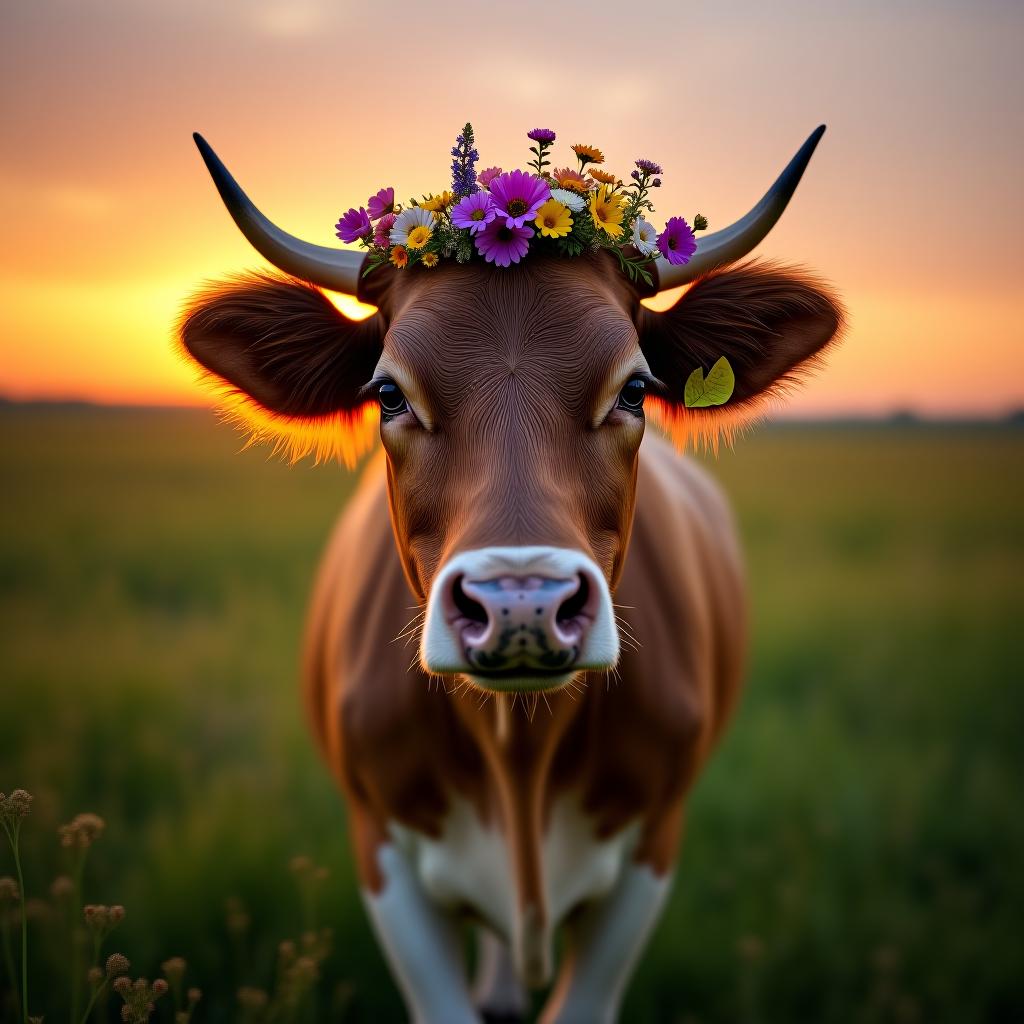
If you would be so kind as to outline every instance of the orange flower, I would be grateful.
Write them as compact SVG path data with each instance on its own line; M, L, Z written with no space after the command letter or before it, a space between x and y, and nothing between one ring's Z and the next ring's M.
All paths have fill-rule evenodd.
M409 258L407 250L404 246L399 244L394 246L391 251L390 258L390 262L395 266L399 268L403 268L407 266Z
M567 168L555 169L552 173L560 188L567 189L583 194L589 191L589 186L587 180L581 173Z
M596 181L600 183L615 186L620 185L621 182L615 175L608 172L595 169L592 169L587 173Z
M576 154L580 162L581 168L585 167L587 163L600 164L604 162L604 154L598 149L589 145L578 144L571 147Z

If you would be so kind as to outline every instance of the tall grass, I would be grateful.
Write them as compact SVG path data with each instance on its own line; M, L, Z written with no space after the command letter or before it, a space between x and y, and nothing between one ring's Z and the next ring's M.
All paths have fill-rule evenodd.
M1004 1021L1024 1016L1020 922L1024 917L1024 820L1016 808L1024 764L1018 609L1024 538L1024 435L1006 429L766 429L709 464L734 499L747 549L754 608L753 655L748 688L735 721L690 801L686 839L670 903L628 996L624 1021L734 1021ZM322 544L353 482L337 468L284 467L255 450L237 455L237 438L199 413L18 411L0 413L0 467L8 500L0 505L0 786L24 785L36 797L21 848L27 891L40 894L66 867L57 827L83 807L102 815L108 828L83 871L83 900L128 908L115 936L137 971L152 979L173 953L187 958L190 982L203 990L195 1021L262 1013L279 971L279 937L303 935L310 911L335 937L321 964L308 1019L401 1020L402 1009L361 912L340 801L306 734L295 684L307 590ZM299 900L283 866L301 853L331 867L313 899ZM29 989L53 998L46 1022L68 1017L65 988L51 983L55 966L42 955L30 963ZM44 951L55 911L51 896L29 911L29 941Z

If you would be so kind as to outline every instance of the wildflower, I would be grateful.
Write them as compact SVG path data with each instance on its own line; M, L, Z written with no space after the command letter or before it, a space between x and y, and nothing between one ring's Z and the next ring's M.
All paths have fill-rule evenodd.
M268 1003L268 995L265 990L253 987L243 986L237 990L236 996L240 1005L244 1010L251 1011L258 1011L263 1009Z
M606 184L612 186L622 185L620 181L615 174L593 168L588 172L590 177L599 183Z
M74 882L68 875L59 875L52 881L50 888L51 897L56 901L62 901L70 897L74 894Z
M525 222L532 219L540 207L550 196L550 188L544 181L531 174L518 170L501 175L492 181L490 189L499 218L505 217L505 227L518 229L522 228Z
M0 822L8 826L13 826L18 823L28 815L33 797L23 789L16 789L7 797L0 791Z
M392 249L389 258L391 263L398 268L403 268L407 266L408 262L408 250L402 245L396 245Z
M432 228L434 222L431 212L420 207L410 207L399 214L391 230L389 237L392 244L407 244L410 232L417 227Z
M450 151L453 158L451 167L452 173L452 190L458 198L475 193L477 189L475 165L479 157L478 151L474 148L475 138L471 123L467 123L464 127L463 132L457 137L455 147Z
M168 990L168 984L166 980L162 979L158 979L152 983L152 991L154 995L158 997L164 995Z
M453 208L451 215L452 224L459 228L468 229L474 234L480 231L496 217L497 213L492 197L487 192L480 192L464 198Z
M375 195L370 197L367 202L367 208L370 219L376 221L385 215L394 212L395 195L393 187L388 187L378 191Z
M95 967L90 968L87 975L87 979L91 987L95 988L99 984L104 981L104 973L102 969L94 966Z
M660 177L656 177L651 181L652 187L657 188L661 187L662 183Z
M427 252L422 255L420 263L421 262L426 268L432 268L436 267L439 261L439 258L437 254L432 252ZM318 880L322 880L318 876Z
M357 241L370 233L372 228L366 209L361 207L357 209L353 208L347 211L336 224L336 234L343 242L350 243Z
M636 167L642 172L647 175L659 175L664 173L662 168L656 163L650 160L644 159L639 159L635 161Z
M645 256L652 256L658 251L657 238L657 233L652 225L641 216L637 216L633 231L633 242L638 251Z
M510 227L500 219L495 219L481 232L474 237L477 250L486 260L500 267L507 267L512 263L518 263L528 250L529 240L533 235L533 231L526 227Z
M580 173L574 170L567 168L553 170L552 175L561 189L570 190L581 194L589 191L589 185L586 178Z
M83 813L76 816L69 824L61 826L58 830L58 834L62 847L83 850L88 849L102 834L105 828L105 822L99 816L89 813Z
M172 985L179 984L183 978L187 968L186 962L181 956L170 958L162 963L161 968L164 975Z
M566 206L553 199L549 199L538 210L535 222L541 235L545 237L558 238L568 235L572 231L573 220Z
M493 180L503 173L501 167L490 167L480 172L477 176L478 183L484 188L489 188Z
M571 147L576 154L580 163L581 171L588 163L599 164L604 162L604 156L600 149L587 145L578 144Z
M432 194L418 204L423 209L429 210L435 214L435 220L445 210L451 205L455 197L451 192L447 190L436 196Z
M700 214L697 214L694 219L693 226L693 231L701 230L705 230L708 226L707 218Z
M0 877L0 903L8 902L15 903L19 900L19 889L16 880L9 876Z
M127 973L130 968L130 963L126 957L119 953L115 953L108 956L105 967L107 978L116 978Z
M618 235L621 229L626 203L622 196L613 194L611 189L606 185L602 185L600 189L591 195L589 205L591 216L596 227L611 235Z
M536 158L530 164L538 176L543 176L544 168L548 165L547 152L557 136L553 130L544 128L537 128L527 133L527 137L537 144L530 149Z
M581 212L586 206L586 200L578 193L566 189L554 188L551 191L551 198L555 200L574 212Z
M410 230L407 237L406 244L408 248L416 250L421 249L429 242L432 233L430 228L422 225L418 225Z
M382 247L386 247L389 243L389 235L398 215L394 213L385 213L376 224L373 240L373 244Z
M696 241L692 231L684 218L674 217L669 219L664 230L658 237L658 247L661 253L668 262L673 265L679 265L687 263L696 250Z
M550 145L556 140L556 134L553 130L544 128L536 128L527 133L527 137L531 140L546 145Z

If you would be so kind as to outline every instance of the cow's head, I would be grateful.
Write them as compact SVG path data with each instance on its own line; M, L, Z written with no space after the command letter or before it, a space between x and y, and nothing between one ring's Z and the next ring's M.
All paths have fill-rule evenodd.
M491 690L536 690L562 686L581 670L611 668L618 658L618 634L611 596L622 571L634 509L638 450L645 427L645 406L678 427L717 431L721 416L747 412L816 356L838 331L842 316L833 298L809 277L770 265L734 265L773 225L800 178L820 131L804 147L758 206L738 224L703 239L691 265L659 268L661 287L694 282L682 299L666 312L651 312L606 252L567 260L529 255L520 266L500 270L480 263L359 275L360 254L322 249L286 235L259 214L206 144L199 145L230 211L251 242L279 267L300 277L248 276L197 296L181 326L183 346L204 368L280 423L300 421L339 426L369 407L378 410L395 536L407 580L426 611L420 654L427 672L462 675ZM707 367L724 354L735 369L736 387L727 412L683 408L683 385L695 366ZM315 284L370 299L379 308L368 320L352 321L341 315Z

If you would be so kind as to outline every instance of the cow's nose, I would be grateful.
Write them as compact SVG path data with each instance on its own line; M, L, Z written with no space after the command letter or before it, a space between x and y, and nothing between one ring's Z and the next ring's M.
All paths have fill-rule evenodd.
M522 670L564 672L577 661L587 633L594 620L592 593L597 593L582 570L572 578L552 578L539 575L520 576L506 575L485 579L457 576L452 580L449 598L449 623L456 633L467 663L478 671L497 673Z
M420 649L422 669L431 674L462 674L482 688L503 691L554 689L566 684L580 671L608 669L616 664L619 648L618 637L608 584L594 560L581 551L544 546L510 547L479 548L457 553L440 568L430 589Z

